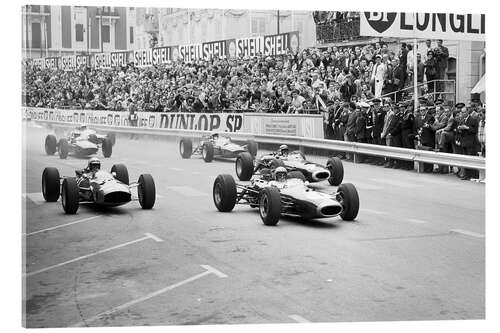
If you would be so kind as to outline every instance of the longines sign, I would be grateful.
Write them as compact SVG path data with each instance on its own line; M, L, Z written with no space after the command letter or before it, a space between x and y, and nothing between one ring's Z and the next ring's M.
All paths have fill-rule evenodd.
M361 17L360 36L395 37L430 39L463 40L485 41L485 14L456 14L434 13L407 13L385 12L362 12L360 16Z

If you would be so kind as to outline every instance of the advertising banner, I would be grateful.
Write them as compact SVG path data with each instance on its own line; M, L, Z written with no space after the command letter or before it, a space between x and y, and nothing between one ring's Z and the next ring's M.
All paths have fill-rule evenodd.
M298 38L298 32L291 32L289 33L285 33L274 35L270 35L264 36L264 46L263 53L265 56L269 56L282 55L287 54L288 50L291 50L295 52L298 50L298 45L299 41Z
M256 56L261 53L263 53L264 45L264 37L260 36L259 37L255 37L236 39L236 57L252 57Z
M453 40L460 40L485 41L485 14L477 14L413 13L382 12L362 12L360 16L360 36L413 38Z
M59 62L59 69L66 71L72 71L77 67L76 60L76 56L72 55L74 56L61 56Z
M128 52L113 52L109 53L98 53L93 56L93 66L97 69L105 68L107 69L114 68L122 66L126 66L128 62Z
M186 45L179 45L178 48L178 56L183 59L184 62L192 62L203 58L202 45L203 44L190 44Z
M225 40L220 40L222 41L218 41L202 43L202 52L203 56L202 56L204 60L209 60L213 58L226 58L228 55L227 45L226 47L227 41Z
M256 134L264 134L286 136L295 136L324 139L323 126L323 117L320 115L309 115L305 114L297 115L283 115L255 113L245 113L244 132L248 132Z
M158 47L151 49L133 50L133 62L136 67L144 67L165 64L172 60L171 47Z

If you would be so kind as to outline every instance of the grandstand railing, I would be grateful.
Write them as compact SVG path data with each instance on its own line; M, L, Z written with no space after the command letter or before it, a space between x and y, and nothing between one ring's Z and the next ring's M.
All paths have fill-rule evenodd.
M348 41L365 38L365 37L360 36L360 17L356 17L351 19L348 21L342 21L338 22L334 21L323 23L318 23L316 26L316 39L318 43L323 44L337 42Z
M456 80L433 80L417 84L418 93L418 97L432 97L432 100L436 100L438 96L442 98L446 101L450 101L454 106L456 102ZM411 100L413 99L414 89L413 85L410 86L397 91L381 95L379 98L384 98L388 97L392 99L394 103ZM423 87L427 88L428 83L433 83L433 91L424 93L422 93ZM443 90L439 89L438 87L443 87Z

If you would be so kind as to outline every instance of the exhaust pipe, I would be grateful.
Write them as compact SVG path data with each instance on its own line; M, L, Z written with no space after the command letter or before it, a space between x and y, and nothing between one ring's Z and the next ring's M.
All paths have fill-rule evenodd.
M342 206L338 203L330 202L326 202L324 203L319 205L317 209L317 213L319 217L333 217L339 215L342 211Z
M312 177L315 181L319 181L326 180L329 178L330 178L330 173L329 171L325 169L326 170L319 170L312 173Z

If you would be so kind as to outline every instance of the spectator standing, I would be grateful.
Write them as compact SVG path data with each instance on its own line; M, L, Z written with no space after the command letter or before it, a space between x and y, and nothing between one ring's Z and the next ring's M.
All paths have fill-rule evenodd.
M427 60L424 65L425 67L425 74L427 82L428 93L434 93L435 89L435 82L432 80L436 80L438 77L438 66L437 61L434 57L434 52L432 51L428 51L427 56ZM434 100L436 96L433 95Z
M477 135L479 124L479 119L473 115L473 109L469 107L466 110L466 116L462 124L458 125L457 129L460 134L461 138L461 144L463 149L463 153L467 155L476 156L480 148L480 144ZM464 176L460 179L468 180L474 177L474 170L468 169L464 169Z
M434 51L434 56L437 61L437 80L444 80L448 64L449 52L448 48L443 45L443 40L437 40L437 46ZM442 92L444 89L444 82L440 81L437 86L437 91Z
M377 54L375 57L376 61L371 75L371 83L374 87L374 94L375 98L380 98L382 94L382 90L384 85L384 77L385 79L387 69L386 65L382 63L382 59L381 55Z
M415 126L415 117L413 113L413 107L410 103L406 107L402 116L401 126L401 130L402 146L404 148L410 149L414 149L415 147L414 141L416 133ZM409 170L412 170L414 166L412 161L403 161L402 167Z

